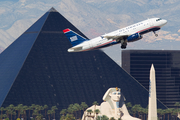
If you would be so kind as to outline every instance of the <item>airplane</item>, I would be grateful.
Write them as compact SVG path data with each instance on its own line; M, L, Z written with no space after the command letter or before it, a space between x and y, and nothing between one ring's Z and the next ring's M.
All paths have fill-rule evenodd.
M108 33L92 39L87 39L76 33L68 28L62 31L64 32L64 33L71 43L73 47L69 48L68 51L69 52L79 52L93 50L102 48L117 44L121 43L121 48L124 49L126 48L128 42L133 42L142 39L143 37L142 35L144 34L152 31L155 35L157 37L156 31L160 30L162 26L164 26L167 22L167 20L159 18L151 18L137 23L121 29Z

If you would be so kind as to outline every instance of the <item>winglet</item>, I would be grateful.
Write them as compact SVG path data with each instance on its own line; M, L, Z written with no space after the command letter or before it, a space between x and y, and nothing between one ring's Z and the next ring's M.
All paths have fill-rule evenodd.
M64 29L63 32L66 33L70 31L72 31L68 28L66 29Z

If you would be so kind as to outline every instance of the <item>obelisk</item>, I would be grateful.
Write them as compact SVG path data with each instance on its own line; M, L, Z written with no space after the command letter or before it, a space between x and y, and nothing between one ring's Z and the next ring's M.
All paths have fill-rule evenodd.
M148 120L157 120L157 107L156 92L156 82L155 71L153 63L151 66L150 73L149 89L149 103L148 107L149 105L148 110Z

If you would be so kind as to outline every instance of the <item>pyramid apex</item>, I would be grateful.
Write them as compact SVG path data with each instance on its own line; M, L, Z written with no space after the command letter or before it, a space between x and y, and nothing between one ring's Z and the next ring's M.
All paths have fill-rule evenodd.
M47 12L57 12L57 10L53 7Z

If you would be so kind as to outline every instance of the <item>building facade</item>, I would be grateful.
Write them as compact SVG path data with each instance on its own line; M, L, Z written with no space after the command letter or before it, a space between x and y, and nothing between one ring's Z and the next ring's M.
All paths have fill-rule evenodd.
M180 102L180 51L172 50L126 50L122 51L122 67L130 74L148 90L149 88L149 73L152 62L153 63L155 68L156 74L156 80L157 98L164 104L168 107L174 107L175 102Z

